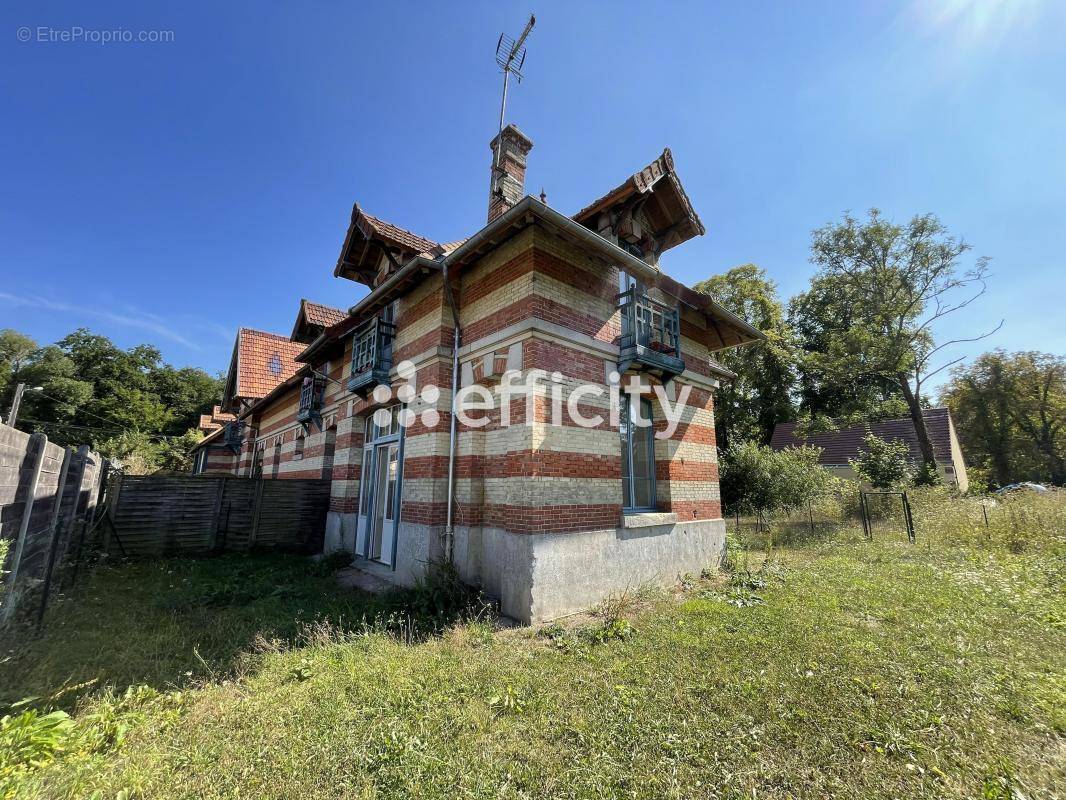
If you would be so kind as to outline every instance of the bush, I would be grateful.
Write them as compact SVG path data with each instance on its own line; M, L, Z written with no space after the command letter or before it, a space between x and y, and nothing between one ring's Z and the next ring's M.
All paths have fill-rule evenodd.
M886 490L897 490L909 482L911 475L908 445L902 441L887 441L869 432L863 439L863 448L858 458L850 461L852 467L861 479L877 489Z
M804 506L826 492L833 485L834 479L819 463L821 449L809 446L777 450L750 442L744 442L731 446L724 455L722 466L721 485L723 500L728 507L743 514L772 514L784 512Z

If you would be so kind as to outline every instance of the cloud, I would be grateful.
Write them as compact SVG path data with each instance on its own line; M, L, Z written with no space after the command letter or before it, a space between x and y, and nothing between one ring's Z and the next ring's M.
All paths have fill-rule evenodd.
M194 351L203 350L201 346L184 335L190 327L198 327L213 330L215 324L206 322L176 323L153 313L127 306L120 312L103 309L93 306L81 305L34 295L18 295L0 291L0 300L15 305L73 314L103 320L114 324L150 332L157 336L182 345Z

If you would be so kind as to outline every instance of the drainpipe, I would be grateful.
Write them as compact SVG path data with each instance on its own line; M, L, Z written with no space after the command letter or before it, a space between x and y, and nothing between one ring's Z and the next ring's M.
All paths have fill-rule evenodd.
M459 351L461 339L460 319L449 280L448 262L444 259L441 263L444 292L453 317L453 353L452 357L451 406L449 440L446 524L443 536L444 555L447 563L454 563L454 526L453 519L454 487L457 429L457 394L459 386Z

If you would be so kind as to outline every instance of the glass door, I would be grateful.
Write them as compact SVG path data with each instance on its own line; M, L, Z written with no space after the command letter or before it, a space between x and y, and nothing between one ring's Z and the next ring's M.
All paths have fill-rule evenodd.
M390 564L393 557L393 534L397 501L398 460L399 446L395 443L376 446L374 458L374 477L373 494L375 498L373 520L370 528L371 536L368 558Z
M394 560L400 497L402 445L402 434L397 418L400 405L376 411L366 419L359 490L355 555L392 566Z

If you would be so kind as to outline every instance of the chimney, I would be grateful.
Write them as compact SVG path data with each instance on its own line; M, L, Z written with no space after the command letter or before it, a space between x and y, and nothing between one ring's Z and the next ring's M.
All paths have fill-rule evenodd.
M488 222L492 222L520 201L525 196L524 183L526 168L526 157L534 144L513 124L509 124L489 143L493 153L493 167L491 175L488 214Z

